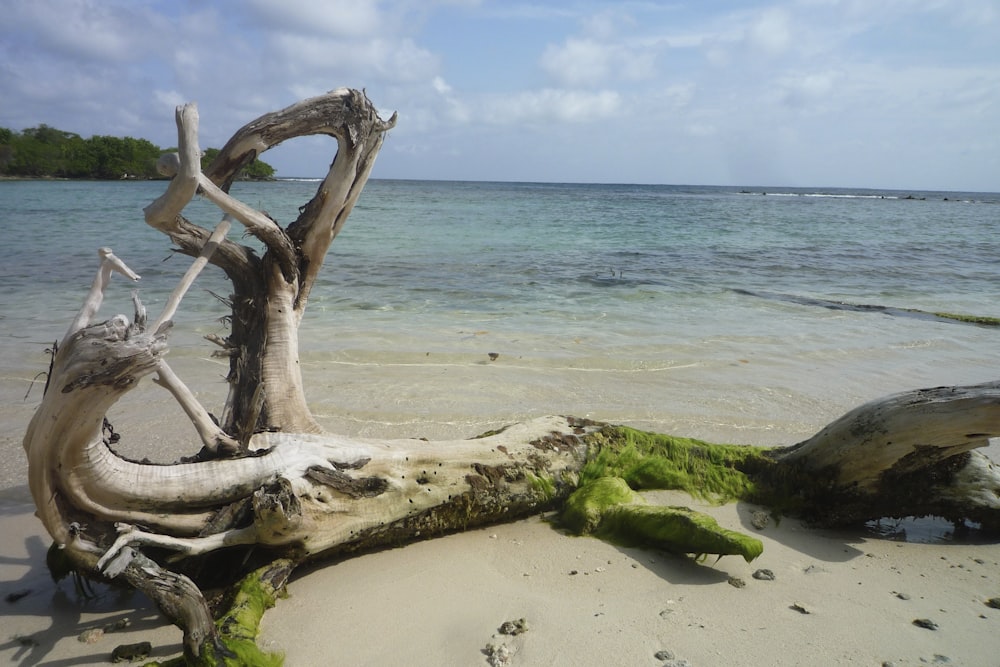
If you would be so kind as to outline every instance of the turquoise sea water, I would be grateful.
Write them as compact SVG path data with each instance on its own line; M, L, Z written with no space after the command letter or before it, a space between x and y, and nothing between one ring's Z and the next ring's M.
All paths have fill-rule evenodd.
M890 310L844 308L841 303L1000 317L997 289L1000 221L999 194L734 187L653 186L395 181L372 180L327 258L321 282L314 290L301 334L307 392L314 411L329 429L354 435L464 437L508 421L552 413L571 413L698 437L754 444L791 444L861 402L915 387L988 381L997 378L1000 329L962 324ZM108 246L144 278L135 287L154 313L190 260L170 252L169 240L143 223L141 210L164 190L163 182L0 181L0 225L5 251L0 270L0 379L4 399L2 457L10 463L0 486L12 486L20 473L20 436L41 391L23 399L34 374L46 368L45 347L62 336L94 276L97 247ZM228 295L227 282L210 268L183 304L172 339L172 364L212 411L222 405L224 367L199 336L224 332L224 307L207 291ZM235 185L233 194L287 225L318 186L309 180ZM140 389L138 446L162 450L157 428L183 422L161 390ZM129 284L116 278L102 314L130 313ZM185 214L196 223L213 226L220 214L199 200Z

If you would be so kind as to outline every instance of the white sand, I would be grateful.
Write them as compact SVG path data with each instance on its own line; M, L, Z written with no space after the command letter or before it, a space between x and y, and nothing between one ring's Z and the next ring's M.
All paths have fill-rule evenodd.
M919 665L947 658L953 665L993 665L1000 656L1000 611L987 607L984 600L1000 594L1000 548L995 545L917 544L811 530L788 518L759 532L749 525L752 506L706 507L679 493L647 494L657 502L694 504L712 513L725 526L758 534L766 544L764 554L751 565L734 556L698 564L687 558L617 547L595 539L565 536L538 517L361 556L297 575L289 585L289 595L265 616L261 645L286 652L286 665L487 665L486 645L505 644L513 654L509 665L661 665L655 653L666 650L695 666L720 665ZM103 664L118 643L152 641L156 658L180 651L180 631L165 624L143 597L104 590L98 601L79 602L68 579L54 586L44 566L45 535L23 505L0 515L4 547L0 595L29 593L15 602L0 601L3 618L0 663L26 665ZM114 622L126 615L132 622L127 632L108 633L92 645L77 640L82 631ZM498 634L501 623L524 618L529 630L515 637ZM754 570L771 569L775 581L753 579ZM938 630L922 629L911 622L920 618L933 620ZM745 588L731 586L729 577L742 578Z
M926 665L946 655L952 665L1000 665L1000 611L985 606L985 600L1000 595L1000 545L917 544L811 530L788 518L759 532L748 524L752 506L707 507L723 526L758 534L766 545L763 555L751 565L736 556L699 564L685 558L612 546L596 539L567 537L537 517L362 556L296 575L289 587L290 596L266 614L261 641L265 647L285 651L289 667L320 665L487 665L486 645L506 644L513 653L509 665L663 665L655 653L666 650L695 667L726 665ZM167 624L144 597L99 587L97 600L79 600L69 579L54 585L44 564L49 539L27 505L26 468L19 442L35 401L23 402L25 381L4 382L0 421L5 456L0 501L0 664L55 666L105 664L117 644L150 641L155 659L180 653L181 631ZM173 439L191 440L190 426L170 399L140 388L140 398L115 416L115 423L145 447L133 456L162 454ZM102 627L126 617L132 622L127 631L110 632L91 645L76 639L85 630ZM502 622L525 618L530 629L516 638L497 634ZM659 502L699 505L681 493L648 494ZM760 581L751 576L759 567L774 571L775 581ZM793 443L798 433L772 433L775 442ZM937 631L916 627L913 619L934 620ZM727 581L738 576L747 586L737 589ZM734 429L729 441L742 441ZM810 614L792 610L797 603Z

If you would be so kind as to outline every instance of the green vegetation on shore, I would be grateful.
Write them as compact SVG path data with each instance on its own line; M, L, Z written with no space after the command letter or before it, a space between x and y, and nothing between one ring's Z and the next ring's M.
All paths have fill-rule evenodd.
M95 136L85 139L76 134L43 125L18 132L0 127L0 176L28 178L57 178L110 180L131 179L142 180L163 178L156 172L155 164L161 155L174 149L163 149L147 140L129 137ZM255 160L240 173L240 179L262 180L274 178L275 169L263 161ZM218 153L218 149L208 148L202 157L202 168L206 167Z

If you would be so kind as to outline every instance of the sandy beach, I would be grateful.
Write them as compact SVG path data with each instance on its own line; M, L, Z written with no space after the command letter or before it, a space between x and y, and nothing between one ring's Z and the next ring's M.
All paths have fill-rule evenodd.
M908 542L865 534L813 530L788 517L757 530L749 519L759 508L739 503L714 508L675 491L646 494L652 502L693 506L710 513L725 527L755 534L764 542L764 554L749 565L737 556L697 563L689 558L615 546L593 538L569 537L541 516L457 534L296 572L284 598L263 619L261 646L286 654L286 665L489 665L489 646L509 665L857 665L998 665L1000 612L985 603L1000 594L1000 545L950 542ZM19 440L38 398L23 399L28 374L4 383L6 399L0 417L6 426L5 449L10 452L0 493L0 628L0 663L26 666L106 665L116 645L150 641L153 659L179 654L181 636L142 595L95 585L93 599L78 597L71 579L53 583L44 562L49 541L30 504ZM178 443L191 443L193 436L177 405L160 389L146 382L111 417L138 447L130 454L170 460ZM176 365L206 399L219 391L219 375L196 357L179 356ZM739 414L725 414L714 429L695 435L738 443L746 434ZM792 443L803 436L793 421L765 432L772 443ZM503 623L524 619L527 630L513 636L499 632ZM413 424L386 428L385 436L413 435ZM344 431L350 420L325 423L331 431ZM475 435L489 426L451 426ZM454 435L428 429L430 437Z
M713 507L674 491L646 494L654 502L695 506L714 515L723 526L756 534L766 545L763 555L751 564L735 556L698 564L689 558L614 546L596 539L567 536L541 517L466 532L297 572L284 598L264 617L261 646L286 653L286 665L488 665L491 646L512 665L921 665L925 664L992 665L1000 654L1000 612L985 603L1000 593L1000 549L994 544L909 543L859 534L812 530L789 518L756 530L749 521L756 507L741 504ZM0 518L5 550L0 561L3 628L0 659L4 664L48 666L106 664L116 645L149 640L155 659L180 652L180 631L166 623L144 596L96 585L94 599L79 599L69 578L54 584L44 566L48 540L28 505L6 500ZM502 634L502 624L524 620L524 632Z
M862 533L813 530L788 517L757 530L749 519L759 508L743 504L714 507L673 491L646 494L652 502L693 506L713 514L723 527L752 533L764 541L764 554L749 565L737 556L703 562L656 552L621 548L595 539L568 536L541 517L470 531L296 572L285 597L265 615L260 642L265 648L286 653L286 665L490 665L490 645L497 665L789 665L996 665L1000 654L1000 612L985 603L1000 594L1000 547L996 543L908 542ZM71 579L53 582L44 563L49 540L30 505L20 439L39 396L23 398L32 373L19 370L5 378L1 413L7 457L0 486L0 664L54 667L107 664L116 645L149 641L154 659L179 654L181 636L142 595L95 585L93 599L78 597ZM451 395L455 386L498 387L477 377L503 368L470 363L448 367L447 379L432 364L401 378L392 366L367 368L367 387L422 386L437 407L424 424L413 418L363 421L367 437L469 437L500 425L486 420L494 404L471 391L453 406L433 397ZM184 442L193 447L193 432L177 405L162 390L145 382L110 417L128 439L130 456L170 461ZM750 417L729 402L709 406L718 417L691 435L721 442L745 442L749 434L767 444L791 444L810 433L801 427L806 416L786 420L764 411L762 421L775 426L747 431ZM205 358L179 350L173 363L209 406L219 393L222 372ZM321 409L328 430L360 435L351 415L365 406L359 392L357 403ZM601 403L601 384L573 385L573 376L549 373L565 385L567 401L596 406ZM822 405L827 414L842 412L858 400L844 392ZM664 409L659 422L636 425L683 434ZM533 385L522 372L501 386L525 386L528 393L554 390ZM306 373L322 402L324 375L319 364ZM733 395L763 381L753 376L726 389ZM502 634L503 623L524 620L525 632ZM827 419L811 409L808 420ZM671 395L664 404L681 406Z

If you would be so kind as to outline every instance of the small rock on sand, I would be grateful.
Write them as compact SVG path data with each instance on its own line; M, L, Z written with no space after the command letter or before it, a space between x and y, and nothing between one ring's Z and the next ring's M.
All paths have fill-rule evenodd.
M12 604L27 596L31 594L31 589L24 589L19 591L11 592L5 596L5 601Z
M663 661L662 667L691 667L690 662L684 659L678 659L672 651L666 650L660 650L653 656L658 660Z
M78 636L78 642L89 644L93 644L99 641L105 634L103 628L91 628L82 632Z
M774 572L768 569L757 569L752 575L754 579L768 581L774 581L775 577Z
M487 662L492 667L504 667L510 663L513 653L506 644L498 644L500 645L489 644L484 651L487 656Z
M152 651L151 642L139 642L131 644L124 644L117 647L112 651L111 662L117 663L120 662L130 662L147 658Z
M515 636L527 631L528 629L528 622L523 618L512 621L505 621L498 629L499 633L506 635Z

